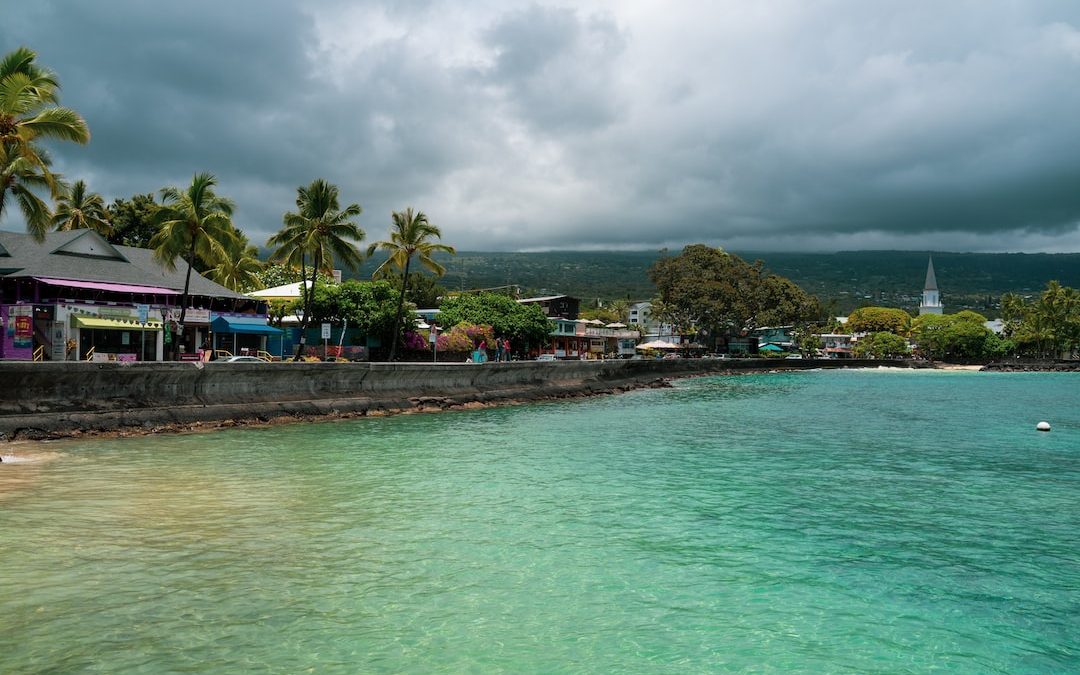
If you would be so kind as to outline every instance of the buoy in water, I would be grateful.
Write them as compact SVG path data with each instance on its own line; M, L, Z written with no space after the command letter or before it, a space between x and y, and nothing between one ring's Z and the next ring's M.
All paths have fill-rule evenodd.
M1047 432L1051 430L1051 426L1048 422L1044 421L1040 421L1035 428L1039 431Z

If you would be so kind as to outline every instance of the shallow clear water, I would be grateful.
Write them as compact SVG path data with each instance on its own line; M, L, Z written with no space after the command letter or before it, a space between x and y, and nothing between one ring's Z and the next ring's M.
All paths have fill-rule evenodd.
M675 673L729 671L818 672L1059 672L1080 670L1080 380L1072 374L1000 374L887 371L829 371L683 380L672 388L574 402L189 435L0 448L0 672L510 672ZM1049 434L1033 430L1043 418L1055 426Z

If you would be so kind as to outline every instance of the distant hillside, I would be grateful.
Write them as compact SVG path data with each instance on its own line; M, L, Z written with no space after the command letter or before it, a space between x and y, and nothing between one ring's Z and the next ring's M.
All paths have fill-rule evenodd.
M523 294L567 293L587 300L625 298L636 300L651 298L655 291L646 273L660 253L653 251L613 252L557 251L538 253L461 252L456 256L439 258L448 268L442 284L454 290L519 285ZM762 259L770 271L787 277L824 300L835 300L837 310L844 312L869 303L913 309L918 303L926 273L927 253L904 251L862 251L831 253L734 252L747 260ZM1080 287L1080 253L1046 254L933 253L936 275L947 312L969 307L994 315L994 303L1005 292L1036 294L1051 278L1071 287ZM357 276L368 279L379 261L373 260L364 265Z

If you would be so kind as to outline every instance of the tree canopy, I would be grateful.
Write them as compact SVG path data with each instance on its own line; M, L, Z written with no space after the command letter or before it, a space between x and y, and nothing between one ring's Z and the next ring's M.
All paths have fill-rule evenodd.
M79 180L70 186L64 186L57 199L57 205L52 220L53 228L62 231L81 229L92 229L106 237L111 234L112 227L109 221L109 215L101 195L88 191L85 181Z
M0 216L3 215L9 197L13 198L24 215L29 232L39 241L43 240L50 223L49 208L35 191L45 188L55 197L62 195L63 187L58 177L51 172L49 155L37 144L39 140L48 138L84 144L90 141L90 132L83 118L73 110L59 106L59 84L55 74L37 63L35 52L25 47L19 47L0 58Z
M649 271L649 276L658 288L660 312L682 332L703 331L713 336L768 325L787 325L815 319L821 312L820 303L788 279L767 272L760 261L749 263L721 249L695 244L684 248L678 256L659 258ZM654 302L654 315L658 309Z
M918 316L911 323L911 337L924 357L935 359L985 359L1000 356L1004 348L999 337L985 326L985 317L973 311L963 311L958 313L941 315L929 314Z
M902 309L872 306L859 308L851 312L845 325L846 332L855 333L869 333L886 332L901 336L907 335L910 328L912 318L910 314Z
M328 283L322 280L316 280L311 303L312 320L316 322L326 322L341 324L347 320L349 325L369 336L388 342L394 331L398 294L389 282L348 280L340 284Z
M1002 318L1005 324L1005 335L1015 341L1018 351L1030 356L1067 358L1080 348L1080 292L1052 280L1034 303L1027 303L1019 295L1009 293L1002 297Z
M538 305L524 305L505 295L488 292L466 294L450 297L443 300L437 320L443 327L451 327L463 323L491 326L496 337L508 337L515 348L542 344L548 340L552 330L551 323Z
M906 340L898 335L887 331L871 333L857 341L854 350L854 355L858 358L872 358L876 359L899 358L908 354L909 350Z
M129 199L117 198L107 208L109 220L112 226L108 239L109 243L142 248L149 248L151 240L160 227L155 218L159 207L152 194L136 194Z

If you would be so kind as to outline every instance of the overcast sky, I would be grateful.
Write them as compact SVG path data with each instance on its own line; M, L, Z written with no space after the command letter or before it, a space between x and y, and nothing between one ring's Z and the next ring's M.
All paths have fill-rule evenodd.
M61 78L63 103L84 115L94 136L88 146L50 144L58 168L70 179L81 178L109 200L186 184L197 171L216 173L221 193L237 202L236 223L260 246L295 204L296 188L320 176L340 186L344 201L361 203L368 241L385 238L391 211L413 206L442 228L445 242L466 250L647 249L701 242L738 250L838 250L887 248L974 251L1080 251L1080 2L1027 0L646 2L638 0L550 2L400 0L396 2L236 0L161 2L139 0L5 2L0 29L0 51L26 44ZM23 229L14 207L1 226Z

